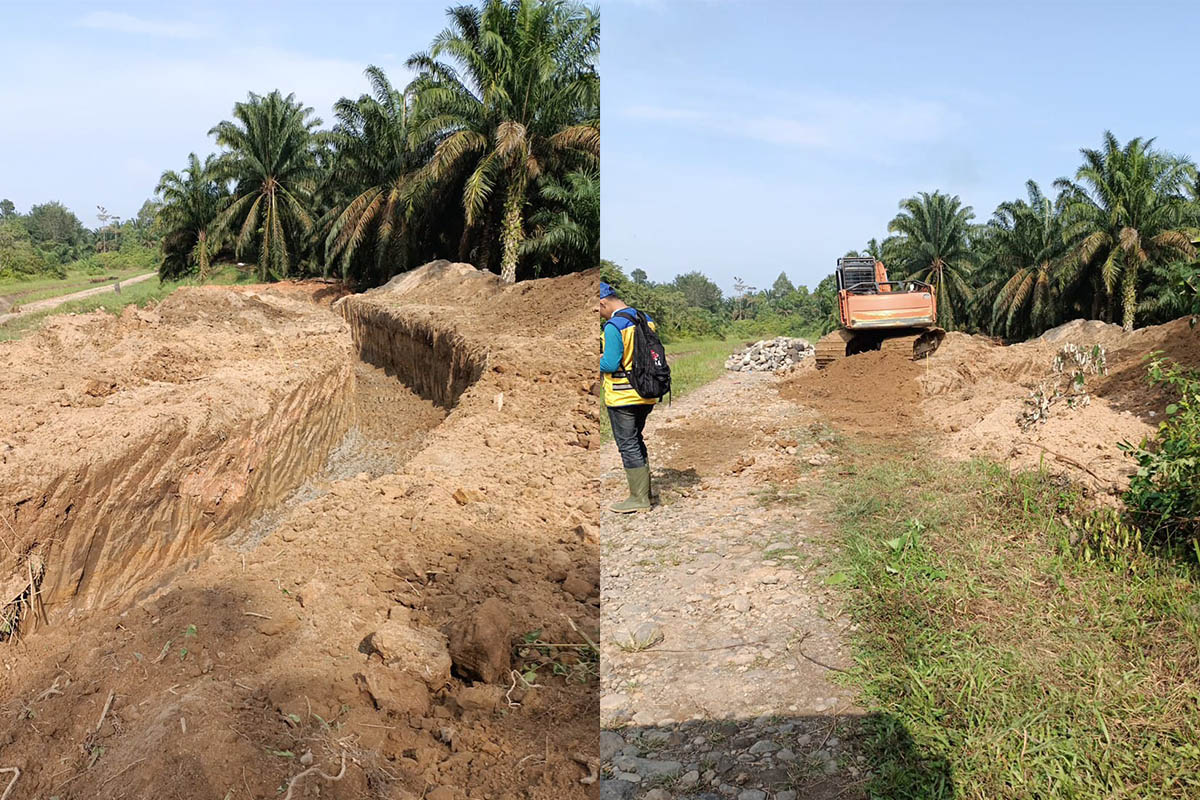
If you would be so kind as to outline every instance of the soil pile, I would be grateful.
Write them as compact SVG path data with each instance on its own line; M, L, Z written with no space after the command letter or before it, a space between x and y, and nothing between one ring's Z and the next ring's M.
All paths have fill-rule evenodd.
M804 372L783 385L784 397L814 405L847 431L897 432L909 427L938 434L936 448L945 457L987 456L1024 468L1043 467L1068 474L1101 493L1116 493L1126 486L1133 462L1117 448L1121 441L1136 443L1153 434L1169 398L1146 382L1146 355L1159 350L1166 358L1193 366L1200 365L1200 332L1183 319L1126 333L1119 326L1080 320L1055 328L1038 339L1005 347L985 337L950 332L936 353L920 362L889 358L880 353L868 353L838 361L823 371ZM1017 423L1033 393L1050 388L1057 378L1053 372L1054 358L1067 343L1088 349L1098 344L1106 350L1107 374L1087 377L1088 404L1075 408L1056 402L1045 420L1024 429ZM888 425L889 412L904 424Z
M279 330L258 348L290 367L330 331L338 349L322 360L337 363L351 392L349 433L385 445L389 428L400 444L368 449L371 459L327 459L316 489L293 494L253 536L241 533L209 547L206 559L136 605L91 612L74 621L59 613L4 652L3 695L10 699L0 722L0 764L21 766L21 796L234 798L320 795L335 798L568 798L594 796L597 785L583 782L597 761L595 663L584 638L598 635L597 505L581 453L598 442L598 414L590 391L598 342L586 299L597 291L594 273L502 287L489 276L449 265L412 273L410 283L340 300L333 312L307 305L322 331ZM214 319L190 331L219 373L234 334L253 336L271 315L260 320ZM236 293L213 289L193 315L209 319ZM261 289L258 299L273 309L299 300ZM388 403L383 377L410 388ZM170 396L142 404L141 416L153 418ZM218 414L225 396L213 393L207 411ZM532 688L514 673L537 667ZM0 355L19 362L30 353Z
M899 354L874 351L836 361L823 370L813 368L802 371L794 378L783 384L781 391L785 399L817 406L834 424L847 430L880 435L907 435L926 426L927 422L921 408L922 395L918 379L920 366Z

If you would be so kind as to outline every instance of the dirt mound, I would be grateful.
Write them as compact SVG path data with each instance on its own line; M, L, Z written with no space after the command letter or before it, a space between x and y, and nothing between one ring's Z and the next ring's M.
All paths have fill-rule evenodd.
M1126 485L1133 464L1116 446L1123 441L1136 443L1153 434L1169 398L1146 380L1146 358L1152 351L1189 366L1200 365L1200 333L1184 319L1127 333L1118 326L1080 319L1054 329L1035 340L1006 347L986 337L950 332L937 352L921 362L892 361L879 353L864 354L836 362L825 371L798 375L783 385L783 396L815 406L846 431L889 432L924 429L938 434L936 448L946 457L987 456L1024 468L1043 467L1068 474L1102 493L1118 492ZM1099 344L1107 354L1107 374L1088 377L1089 404L1069 409L1065 403L1054 404L1047 419L1025 430L1017 423L1032 393L1049 388L1058 377L1052 372L1055 355L1068 343L1087 349Z
M599 578L595 522L598 509L581 449L598 444L598 410L589 392L597 346L587 301L597 290L594 273L504 287L458 270L397 291L378 291L341 300L334 313L280 291L204 290L126 320L101 316L62 323L44 338L0 350L0 360L38 375L49 392L64 361L69 385L88 398L86 380L113 375L121 398L127 373L149 352L166 368L189 358L199 378L181 384L195 405L188 415L174 409L181 386L145 379L135 403L61 408L46 457L70 462L70 437L90 420L121 441L119 421L180 420L223 432L253 459L236 462L197 451L191 461L204 475L218 463L240 463L240 474L275 473L296 454L323 450L309 430L334 416L321 408L281 415L280 454L267 453L265 428L220 426L243 397L256 399L259 422L279 407L263 386L302 390L305 358L338 370L335 386L350 387L346 424L361 438L384 438L390 426L402 441L372 452L359 474L327 467L317 489L292 493L267 524L205 545L204 556L138 604L59 612L3 651L0 763L21 767L21 797L281 797L310 764L339 781L308 773L291 796L402 798L422 797L567 798L594 796L595 789L581 782L597 759L595 671L582 637L598 635ZM162 551L189 531L190 520L166 518L160 527L137 529L147 551ZM109 474L142 486L172 467L158 450L130 472L114 467ZM411 400L388 402L384 376L410 388ZM520 671L536 668L535 688L502 671L505 663ZM12 392L0 398L21 417L33 405ZM551 648L519 644L530 638L579 646ZM376 467L389 458L404 462L390 471ZM166 483L155 493L173 498Z
M782 386L782 395L787 399L815 405L837 425L846 429L881 434L905 434L925 426L926 422L921 410L922 394L918 380L920 366L896 353L870 352L836 361L824 369L799 372Z

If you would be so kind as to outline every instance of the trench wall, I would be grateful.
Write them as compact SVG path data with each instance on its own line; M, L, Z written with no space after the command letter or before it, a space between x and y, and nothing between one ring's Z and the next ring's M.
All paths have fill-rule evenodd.
M332 447L345 435L353 420L353 370L349 361L309 374L236 419L232 425L211 426L171 417L140 437L130 437L121 449L62 472L33 492L0 484L0 497L17 497L9 516L26 553L33 553L45 567L39 593L49 610L97 608L135 600L139 593L163 584L186 568L213 542L234 532L264 509L282 501L288 493L319 468Z
M486 366L485 352L442 324L414 313L367 298L352 296L341 299L335 306L349 324L354 344L363 360L385 370L407 385L420 396L443 408L450 409L456 405L460 396L479 378Z

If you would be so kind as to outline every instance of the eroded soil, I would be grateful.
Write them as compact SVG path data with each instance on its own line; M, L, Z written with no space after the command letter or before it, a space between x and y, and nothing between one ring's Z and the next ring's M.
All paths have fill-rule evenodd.
M20 421L4 437L4 464L24 479L2 486L11 574L36 554L48 577L68 555L61 550L61 512L33 531L16 501L77 493L73 516L95 486L140 508L177 508L187 467L223 491L196 493L196 519L211 517L260 473L276 474L277 495L185 546L186 558L172 559L159 542L186 540L196 525L176 525L171 511L129 516L120 533L132 547L89 573L99 588L124 575L123 592L101 591L89 605L68 587L50 604L28 596L19 634L1 646L0 764L22 770L13 796L48 798L569 798L595 796L599 785L587 781L598 756L595 663L584 644L599 634L598 554L585 453L599 422L590 389L595 327L579 300L595 292L594 273L503 288L468 267L441 263L384 290L348 298L332 309L303 287L198 290L177 294L153 311L71 318L24 342L0 345L0 360L70 402L60 405L6 383L0 400ZM123 433L166 425L180 462ZM552 652L517 646L533 631L544 641L572 645ZM537 668L532 688L513 672ZM158 565L144 570L144 548L157 553ZM152 463L157 469L127 472L129 464ZM431 372L443 354L455 365ZM113 510L97 500L96 520Z

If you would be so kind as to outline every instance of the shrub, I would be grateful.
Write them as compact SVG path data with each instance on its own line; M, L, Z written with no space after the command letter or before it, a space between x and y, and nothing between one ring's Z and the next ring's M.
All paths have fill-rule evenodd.
M1153 354L1147 371L1152 383L1169 388L1172 395L1178 395L1166 408L1166 419L1160 424L1153 440L1134 446L1126 442L1120 446L1137 461L1138 467L1124 498L1131 515L1150 538L1171 548L1187 546L1200 561L1200 373L1163 360L1160 354Z

